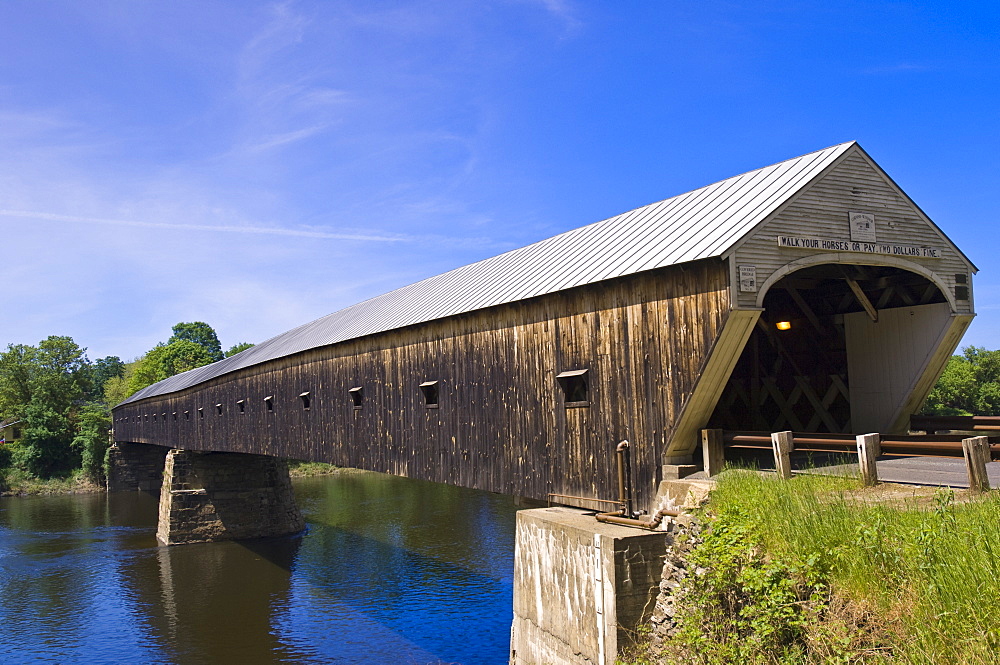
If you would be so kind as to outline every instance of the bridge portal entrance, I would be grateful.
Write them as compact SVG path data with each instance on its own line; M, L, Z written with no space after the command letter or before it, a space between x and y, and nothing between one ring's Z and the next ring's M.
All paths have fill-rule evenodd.
M853 264L819 264L793 272L776 281L763 296L763 310L710 417L709 427L733 430L828 432L889 431L898 427L898 413L914 388L915 377L923 373L951 320L951 309L940 287L923 275L897 267Z

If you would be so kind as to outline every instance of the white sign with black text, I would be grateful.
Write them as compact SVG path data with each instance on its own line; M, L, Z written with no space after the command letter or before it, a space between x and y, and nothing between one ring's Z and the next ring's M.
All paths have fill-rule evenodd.
M870 213L855 211L849 211L850 234L851 240L855 242L877 243L876 235L874 215Z
M836 252L850 252L887 255L910 258L941 258L942 252L940 248L880 243L856 242L838 238L826 238L795 236L783 236L779 235L776 242L780 248L792 248Z
M738 265L740 290L742 292L757 292L756 266L752 265Z

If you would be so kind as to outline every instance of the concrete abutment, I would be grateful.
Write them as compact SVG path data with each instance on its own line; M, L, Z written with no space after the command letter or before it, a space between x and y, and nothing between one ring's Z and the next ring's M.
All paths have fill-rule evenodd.
M510 665L612 665L623 648L632 643L633 631L651 615L659 588L666 547L665 534L598 522L591 512L566 507L551 507L518 512L514 572L514 615L511 634Z

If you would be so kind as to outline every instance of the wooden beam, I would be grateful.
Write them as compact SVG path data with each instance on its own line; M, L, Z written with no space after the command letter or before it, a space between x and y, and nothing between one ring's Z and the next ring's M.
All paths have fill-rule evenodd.
M703 463L705 474L710 477L718 474L723 468L725 464L724 453L723 429L704 429L701 431L702 437Z
M792 431L782 431L771 434L776 470L780 477L786 480L792 478L792 472L790 462L790 454L794 447L794 439Z
M862 434L856 436L857 447L861 479L864 486L875 486L878 482L878 475L876 462L881 452L880 437L879 433L872 433L870 434Z
M868 314L872 321L877 323L878 319L878 312L859 285L857 281L845 275L845 280L856 298Z
M875 305L877 309L882 309L886 307L889 303L892 297L896 290L895 287L890 285L884 288L882 294Z
M899 283L896 287L897 292L904 303L908 306L912 306L916 304L916 300L905 285Z
M812 309L796 289L789 286L786 290L796 304L816 330L823 336L826 332Z
M869 280L869 274L868 270L865 266L859 265L853 265L853 267L858 276L859 279L865 280Z
M985 436L967 438L962 440L963 451L967 467L970 492L979 493L990 489L990 483L987 473L986 465L991 457L989 439Z

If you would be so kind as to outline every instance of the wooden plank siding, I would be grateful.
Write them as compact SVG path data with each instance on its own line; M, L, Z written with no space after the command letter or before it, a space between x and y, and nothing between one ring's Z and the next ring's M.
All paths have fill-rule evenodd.
M842 159L815 182L805 188L758 229L741 241L733 253L732 271L742 264L756 266L758 283L762 284L777 270L797 260L819 257L822 251L777 247L777 235L797 235L850 239L849 210L874 213L879 243L926 246L941 249L941 258L906 257L904 261L885 255L853 253L827 253L825 263L863 263L903 267L920 266L934 274L945 291L954 295L955 274L969 275L972 268L946 237L927 220L925 216L878 168L860 149L855 148L845 153ZM755 307L763 293L737 293L738 279L734 283L734 298L740 307ZM956 314L972 314L973 295L954 303Z
M190 449L255 453L318 461L545 500L549 492L599 498L617 497L614 445L624 438L632 443L637 505L649 507L659 480L663 452L730 311L728 269L725 260L707 259L642 273L336 344L253 366L176 393L122 405L114 410L114 439ZM565 407L556 374L573 369L588 369L589 407ZM419 387L423 381L438 381L440 406L427 409ZM355 410L348 389L363 387L363 408ZM305 410L298 395L310 392L310 408ZM266 411L266 396L273 396L274 411ZM170 413L166 422L152 414ZM244 414L236 405L245 399Z

